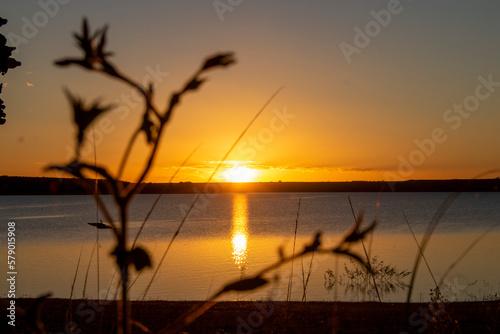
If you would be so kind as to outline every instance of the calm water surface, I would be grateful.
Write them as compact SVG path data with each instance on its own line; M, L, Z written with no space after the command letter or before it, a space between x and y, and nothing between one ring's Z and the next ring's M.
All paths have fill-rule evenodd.
M371 255L401 270L411 270L418 249L409 229L405 215L419 240L438 209L450 193L268 193L208 195L201 198L167 255L146 298L176 300L203 300L229 282L250 275L278 259L278 248L282 246L287 254L292 254L298 203L301 198L296 243L297 251L312 239L317 230L322 230L324 246L334 246L352 225L353 217L348 199L349 195L356 213L363 211L366 224L376 218L379 223L372 237L366 240L365 246ZM74 298L89 297L113 298L116 288L117 278L110 253L113 247L113 238L109 230L97 230L86 223L97 221L96 208L91 196L0 196L1 247L3 254L7 254L6 239L7 223L14 220L16 228L17 296L35 296L50 291L57 297L69 297L76 272ZM427 261L437 281L455 260L463 258L444 280L443 290L449 299L470 300L483 298L500 290L500 228L495 227L500 223L500 193L463 193L447 208L425 252ZM301 300L303 296L303 278L311 268L306 294L307 300L346 300L351 301L374 300L374 294L356 290L346 292L346 285L335 285L333 289L325 289L325 271L330 270L345 281L345 265L351 268L350 259L317 255L311 260L311 256L285 266L267 276L273 280L268 287L253 292L227 295L227 299L286 299L289 279L292 275L292 300ZM195 195L163 195L137 242L151 253L154 267L158 264L171 238ZM130 210L130 235L134 238L157 195L138 195ZM433 281L427 268L422 264L418 272L413 301L428 300ZM133 271L132 299L141 298L154 270L148 270L138 276ZM383 301L404 301L406 290L393 293L383 293ZM482 233L492 227L491 231L465 256L461 255ZM99 239L99 275L97 275L97 252L95 248L97 235ZM7 286L4 279L0 285L2 296L6 296ZM7 264L4 259L0 264L1 272L7 273ZM364 254L362 247L354 247L355 252ZM111 209L112 198L104 196Z

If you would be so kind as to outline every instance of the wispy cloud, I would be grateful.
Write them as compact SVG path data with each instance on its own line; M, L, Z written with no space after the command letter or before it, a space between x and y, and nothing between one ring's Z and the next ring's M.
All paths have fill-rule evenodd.
M380 172L384 169L373 167L339 166L315 166L293 165L282 165L262 164L251 161L246 162L238 161L227 161L222 165L222 169L228 169L240 166L244 166L248 168L260 170L287 171L292 171L308 173L325 172L350 173L354 172L358 173L373 172ZM210 161L208 162L202 162L185 166L182 169L186 171L196 171L200 172L202 171L206 172L214 170L219 161ZM174 170L179 168L179 166L168 166L163 168L165 170Z

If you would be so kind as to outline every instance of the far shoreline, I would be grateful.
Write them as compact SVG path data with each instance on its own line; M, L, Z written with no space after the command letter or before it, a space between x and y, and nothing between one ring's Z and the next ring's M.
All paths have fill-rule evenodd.
M139 194L191 194L206 193L210 194L221 193L295 193L340 192L496 192L500 191L500 177L491 179L460 179L438 180L413 180L389 182L385 181L356 181L334 182L259 182L237 183L194 183L190 182L168 183L144 183L140 190ZM0 176L0 195L84 195L89 193L85 190L91 181L93 189L94 180L81 180L70 178ZM99 189L101 194L109 194L105 180L98 180Z

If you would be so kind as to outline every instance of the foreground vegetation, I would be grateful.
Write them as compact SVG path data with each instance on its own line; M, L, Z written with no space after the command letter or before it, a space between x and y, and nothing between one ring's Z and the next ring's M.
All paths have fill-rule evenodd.
M208 58L180 90L172 94L165 109L158 108L154 103L154 84L144 86L129 78L109 61L111 53L105 50L107 26L92 33L84 19L81 34L74 35L83 54L81 58L68 58L55 62L60 66L75 66L113 78L135 89L144 100L142 121L128 140L118 170L114 172L94 161L86 161L81 149L87 142L93 121L113 108L113 105L102 105L98 100L89 104L66 90L72 108L74 122L77 129L75 155L71 161L47 167L82 180L95 196L96 203L115 238L114 256L117 274L120 278L120 301L65 300L42 298L34 300L18 300L16 306L25 329L15 327L14 332L51 333L113 333L152 332L163 333L192 332L249 333L261 331L266 333L297 332L420 332L430 329L437 332L495 332L499 313L499 302L469 303L449 303L441 296L439 288L442 284L436 282L431 304L342 303L256 302L218 302L218 298L227 292L252 290L270 283L272 272L284 264L291 263L293 268L294 260L309 255L322 254L348 257L360 266L359 272L349 273L359 278L372 289L380 302L383 285L377 277L395 277L398 286L406 287L405 283L398 283L411 272L390 272L380 263L371 260L364 241L377 225L376 216L367 226L362 228L363 214L355 215L351 204L354 221L352 226L335 247L325 247L319 231L311 238L311 242L300 249L289 254L280 247L278 260L253 275L227 284L203 302L131 302L128 294L131 270L141 271L152 267L153 262L147 249L137 243L138 233L132 241L129 231L129 212L130 204L153 166L155 157L159 150L161 136L184 95L197 89L207 80L204 76L208 70L232 65L235 61L232 53L221 53ZM133 148L142 136L149 153L135 182L125 183L120 181ZM421 258L426 263L424 256L425 247L442 215L457 196L453 195L444 202L430 224L421 244L408 287L407 301L411 300L413 285ZM157 265L143 296L145 298L167 253L202 193L200 192L189 207ZM224 156L207 182L208 184L242 137L276 94L278 90L255 116ZM96 180L98 176L105 180L104 186L113 197L117 214L113 215L100 196L102 192ZM307 278L303 270L304 300L311 267L310 263ZM362 245L363 253L354 252L355 245ZM296 229L299 220L300 202L297 210ZM139 234L146 223L147 217L140 228Z
M239 301L232 302L222 301L213 307L183 330L184 333L423 333L500 333L500 301L447 303L442 305L423 303L396 303L300 302L261 302ZM116 303L85 300L47 299L40 315L48 333L116 333ZM133 301L131 305L134 322L133 333L155 332L164 327L165 322L170 323L200 305L201 302L189 301ZM14 331L2 321L0 333L31 333L19 325ZM35 299L19 299L17 304L29 310L35 303ZM66 314L70 302L73 306L71 315ZM2 306L6 300L1 300Z

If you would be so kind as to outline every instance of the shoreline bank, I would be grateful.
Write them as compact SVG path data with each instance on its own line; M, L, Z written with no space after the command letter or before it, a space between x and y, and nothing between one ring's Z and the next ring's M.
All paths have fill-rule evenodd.
M356 333L362 332L377 333L409 333L434 332L440 328L447 330L458 325L462 333L500 333L500 301L474 302L457 302L441 304L414 303L338 302L288 302L260 301L220 301L183 330L186 333ZM66 333L70 329L82 333L111 333L116 331L116 301L75 300L48 298L41 304L40 315L48 333ZM165 327L202 302L196 301L167 301L151 300L149 301L132 301L132 317L137 323L155 332ZM6 316L2 315L3 320L0 330L5 333L25 333L20 324L22 311L18 309L15 329L7 325ZM36 300L31 298L21 298L16 300L16 305L26 311L32 309ZM0 303L4 314L9 299L1 298ZM135 326L134 332L140 333L139 327ZM71 312L66 315L70 308Z

